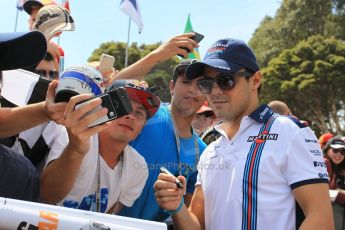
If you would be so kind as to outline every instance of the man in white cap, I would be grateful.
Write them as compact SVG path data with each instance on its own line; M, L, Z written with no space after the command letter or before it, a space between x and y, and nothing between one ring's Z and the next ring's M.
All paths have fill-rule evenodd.
M29 26L29 30L32 31L39 11L41 8L47 5L54 5L58 4L55 1L51 0L47 0L43 1L39 0L26 0L23 5L24 10L29 16L28 22ZM53 56L54 57L55 69L58 70L60 69L60 59L61 55L62 57L64 56L64 52L62 48L57 44L51 41L49 41L47 46L48 50Z

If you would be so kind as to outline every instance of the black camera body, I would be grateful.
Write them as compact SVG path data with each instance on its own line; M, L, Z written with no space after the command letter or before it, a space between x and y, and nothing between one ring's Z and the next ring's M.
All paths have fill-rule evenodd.
M104 116L96 120L88 125L88 127L93 127L118 118L129 114L132 112L133 108L127 93L126 89L122 87L115 89L107 92L103 94L96 96L102 99L102 103L94 109L87 114L90 114L99 111L104 107L108 109L108 113ZM87 104L91 100L95 98L96 97L94 97L79 103L75 106L76 111L77 110L79 109L83 106Z

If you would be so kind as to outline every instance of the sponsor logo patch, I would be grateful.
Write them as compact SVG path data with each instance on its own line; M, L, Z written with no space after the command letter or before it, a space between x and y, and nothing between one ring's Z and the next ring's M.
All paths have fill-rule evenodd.
M326 173L318 173L318 176L321 178L329 178L328 174Z
M318 141L316 140L309 139L305 139L305 142L308 143L318 143Z
M264 131L264 132L256 136L249 136L247 142L255 142L259 144L260 143L264 142L268 140L277 140L278 136L278 134L274 133L269 133L266 131Z
M309 150L309 152L315 156L321 156L322 154L320 150L316 149L314 150Z
M323 162L314 161L313 163L314 167L322 167L326 168L326 164Z

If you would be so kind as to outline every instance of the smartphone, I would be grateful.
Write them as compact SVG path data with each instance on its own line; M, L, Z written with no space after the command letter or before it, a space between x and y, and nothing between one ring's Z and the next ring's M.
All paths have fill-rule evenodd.
M190 38L192 39L198 43L199 43L202 39L203 41L204 35L201 34L194 31L192 31L196 34Z
M103 94L96 96L102 99L102 103L94 109L87 114L90 114L99 111L104 107L108 108L108 113L104 116L96 120L88 125L90 128L118 118L127 115L131 113L133 109L129 98L126 90L122 87L115 89L107 92ZM81 107L86 105L91 100L95 98L95 97L79 103L75 106L76 111L77 110L81 108Z
M190 38L198 43L204 38L204 37L205 36L197 32L193 31L190 31L196 34ZM190 53L190 50L188 48L184 47L179 47L185 50L189 53ZM178 54L179 57L184 58L186 58L182 55Z
M110 55L104 54L102 54L100 59L99 68L100 72L106 72L111 71L114 65L115 59L116 58Z

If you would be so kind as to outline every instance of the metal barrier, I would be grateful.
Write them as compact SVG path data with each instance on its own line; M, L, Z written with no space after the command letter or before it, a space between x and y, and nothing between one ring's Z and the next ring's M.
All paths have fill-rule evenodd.
M41 229L72 230L74 229L83 230L136 230L140 229L145 230L166 230L167 226L163 223L130 218L100 213L56 206L18 200L0 197L0 229L4 229L8 230L15 229L23 229L36 230Z

